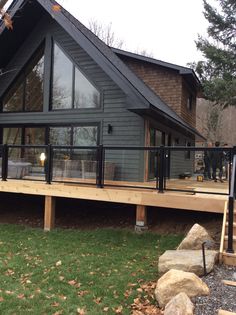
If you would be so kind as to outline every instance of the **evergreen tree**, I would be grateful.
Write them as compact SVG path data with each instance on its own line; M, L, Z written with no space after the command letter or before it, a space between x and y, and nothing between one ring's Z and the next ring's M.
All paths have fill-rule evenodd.
M210 100L218 104L225 106L232 105L236 105L236 0L214 0L220 5L217 9L209 4L206 0L203 0L204 4L204 17L209 21L208 34L208 38L206 38L199 36L196 42L197 48L202 52L205 59L204 61L200 61L194 66L202 82L205 97Z

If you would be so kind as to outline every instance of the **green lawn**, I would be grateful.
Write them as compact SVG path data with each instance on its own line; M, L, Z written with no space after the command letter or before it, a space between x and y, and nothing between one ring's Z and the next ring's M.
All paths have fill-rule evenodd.
M122 314L130 314L130 307L134 299L142 293L140 287L144 282L157 279L157 258L166 249L174 248L181 241L181 236L162 236L152 233L138 235L126 230L102 229L89 231L69 230L55 230L47 234L39 229L32 229L21 226L7 225L0 225L0 314L19 314L43 314L47 315L54 314L84 314L83 309L88 314L93 315L118 313L122 308Z

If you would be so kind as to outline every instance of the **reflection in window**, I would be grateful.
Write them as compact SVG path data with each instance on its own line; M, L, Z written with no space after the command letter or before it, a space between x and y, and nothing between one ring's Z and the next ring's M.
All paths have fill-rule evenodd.
M50 127L50 143L54 145L59 145L84 146L97 146L98 134L97 126L81 126L79 127Z
M25 135L24 144L29 145L44 145L45 143L45 128L41 127L42 128L38 128L32 127L34 128L25 128L25 132L24 133Z
M43 82L44 60L44 56L42 56L42 57L34 67L29 73L26 78L25 97L25 111L42 111L43 107Z
M75 90L74 107L77 108L94 108L99 107L100 101L100 94L96 88L90 83L80 71L76 68L75 71Z
M73 145L76 146L96 146L97 144L97 127L93 126L84 127L86 126L82 127L74 127L73 130Z
M71 127L53 127L51 128L50 129L50 143L54 145L70 145L71 143Z
M3 111L10 112L10 111L13 112L22 111L23 109L23 103L24 87L22 82L20 85L20 79L15 85L8 93L5 98L3 104ZM22 81L22 78L21 79Z
M31 127L23 127L21 128L3 128L3 144L16 145L45 145L45 127L34 128L36 127L29 128ZM23 159L23 161L28 162L35 164L39 163L40 152L41 153L43 149L35 148L17 148L9 147L9 159L14 160Z
M52 98L52 109L92 108L96 108L100 106L100 93L94 86L71 61L59 47L57 44L54 44L54 54L53 75Z
M16 145L21 145L22 137L22 128L4 128L3 131L3 144ZM18 149L10 148L9 148L8 152L8 156L9 160L13 160L21 158L21 149L17 148Z
M73 64L56 44L54 46L54 60L53 75L52 108L55 109L60 109L71 108L72 102L72 90L73 68Z
M18 145L22 144L21 143L22 132L22 128L4 128L3 131L3 144Z
M23 72L19 78L16 81L4 98L3 101L3 111L6 112L29 111L42 111L43 107L43 81L44 65L44 61L43 48L38 53L31 61L23 71Z

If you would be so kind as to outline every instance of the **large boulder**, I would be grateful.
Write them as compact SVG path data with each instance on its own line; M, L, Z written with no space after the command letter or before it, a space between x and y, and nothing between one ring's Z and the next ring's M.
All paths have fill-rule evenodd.
M176 314L181 315L193 315L194 306L190 299L189 298L186 293L182 292L181 292L170 300L166 306L164 311L164 315L172 315Z
M172 269L165 274L157 281L157 285L155 291L155 297L158 302L160 307L164 307L173 297L182 292L186 293L190 297L200 296L209 294L209 289L207 285L197 276L194 273L186 272L179 270Z
M187 235L180 244L177 249L179 250L188 249L196 250L202 248L202 243L205 242L206 242L206 247L209 248L213 248L215 244L215 243L205 228L204 228L198 224L194 224L192 228L190 230Z
M167 250L163 255L159 257L158 270L161 275L172 269L183 270L181 271L192 272L199 276L204 275L203 258L202 251L200 250ZM218 252L211 250L206 250L205 253L206 268L207 274L213 270L215 264L218 260Z

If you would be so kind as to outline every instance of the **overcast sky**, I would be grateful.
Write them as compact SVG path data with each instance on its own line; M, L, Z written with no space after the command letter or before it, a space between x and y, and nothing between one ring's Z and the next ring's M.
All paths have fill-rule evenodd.
M197 34L201 34L205 35L208 24L203 15L203 7L202 0L127 0L112 1L110 0L59 0L58 2L62 5L84 24L87 26L89 20L94 19L106 25L112 22L112 28L118 38L123 39L125 44L122 48L130 51L145 50L150 53L157 59L185 66L189 62L201 60L201 55L197 50L194 42L197 38Z

